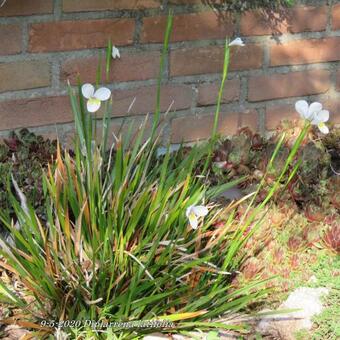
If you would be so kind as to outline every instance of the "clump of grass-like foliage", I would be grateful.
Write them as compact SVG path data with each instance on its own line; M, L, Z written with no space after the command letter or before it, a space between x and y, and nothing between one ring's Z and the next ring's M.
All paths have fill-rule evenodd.
M15 223L6 213L0 213L1 220L11 232L12 244L0 240L0 252L5 259L0 266L19 279L29 299L15 293L7 285L0 283L1 300L19 308L21 312L3 321L34 329L43 337L54 333L60 322L70 321L65 326L79 325L79 327L65 327L63 331L89 338L106 338L102 330L94 330L80 322L86 320L118 322L127 321L165 320L175 322L174 327L163 331L176 332L194 329L222 328L245 331L246 326L218 323L215 318L225 313L238 312L268 294L261 281L252 281L239 288L232 287L232 280L241 265L243 257L241 249L260 224L264 207L277 190L307 131L307 125L294 145L280 174L269 190L265 199L241 220L234 218L238 202L222 208L213 201L216 196L240 181L212 187L206 186L207 165L198 176L197 168L202 159L209 163L215 143L221 95L227 75L229 60L229 46L226 42L224 69L212 138L205 144L195 146L184 154L183 149L172 155L169 147L164 157L156 157L159 137L160 113L159 105L160 87L151 135L146 137L146 120L133 139L118 135L108 154L106 146L110 119L109 114L111 103L107 105L103 119L103 132L99 145L97 141L95 119L85 110L80 84L77 95L73 89L69 89L77 133L73 155L58 150L55 164L43 175L43 186L46 199L44 206L44 220L40 219L33 208L27 205L19 189L20 202L8 191L16 217ZM188 206L203 204L209 208L209 213L196 231L189 227L185 212ZM152 329L122 329L118 328L107 330L118 337L138 338ZM172 23L171 14L168 22L160 69L161 75L168 44ZM230 216L222 226L213 226L220 213ZM267 168L273 167L273 163L284 138L279 141ZM254 204L254 194L249 206ZM252 231L244 233L252 225Z

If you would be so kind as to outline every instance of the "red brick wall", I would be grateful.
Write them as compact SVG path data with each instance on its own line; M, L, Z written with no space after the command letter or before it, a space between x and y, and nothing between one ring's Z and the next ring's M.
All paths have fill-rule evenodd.
M99 50L103 53L109 37L120 50L122 59L113 61L111 73L107 84L113 91L114 106L113 111L115 129L124 121L126 125L132 120L139 123L147 113L153 112L155 104L155 91L159 67L159 59L168 8L174 8L175 14L171 48L166 66L162 91L161 108L164 113L172 103L171 112L166 118L167 126L165 138L171 137L172 142L189 141L207 137L210 133L223 60L224 37L242 36L246 42L246 47L233 49L230 73L223 99L220 132L224 134L234 134L239 127L246 125L263 132L274 129L282 117L296 117L293 103L302 97L308 100L320 100L331 112L333 122L340 124L340 1L304 1L310 5L298 5L285 12L272 14L270 18L258 12L250 12L234 17L225 13L219 14L202 5L198 0L8 0L0 10L0 137L6 135L11 129L29 127L37 133L59 135L63 140L71 136L73 130L72 117L66 91L66 80L74 84L78 73L84 82L94 82ZM127 113L133 99L135 103Z

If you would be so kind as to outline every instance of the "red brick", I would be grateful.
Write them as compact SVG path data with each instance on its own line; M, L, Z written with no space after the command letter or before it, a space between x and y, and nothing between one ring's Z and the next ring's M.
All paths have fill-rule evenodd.
M0 16L24 16L28 15L41 14L52 13L53 9L53 0L7 0L1 8L0 11Z
M6 130L24 127L44 126L50 124L69 122L73 121L73 117L69 103L69 98L65 96L66 97L49 97L30 99L15 100L11 101L0 102L0 130Z
M203 106L212 105L216 104L219 90L220 86L220 83L213 83L209 84L202 84L198 86L198 97L197 102L199 106ZM222 103L226 103L238 100L240 93L240 82L237 78L233 80L230 80L226 82L222 98Z
M276 129L279 124L282 120L291 120L300 119L299 114L295 110L295 104L289 105L283 105L277 106L267 107L266 112L266 127L268 130L272 130ZM330 122L336 124L340 124L340 100L334 100L328 100L324 102L321 101L325 109L330 111Z
M258 101L282 98L302 96L324 93L331 87L330 72L325 70L310 70L312 71L295 72L284 74L278 74L250 77L249 82L248 99L255 102Z
M340 60L340 37L331 37L327 38L319 39L301 40L295 41L280 45L274 46L271 49L271 66L303 64L336 61Z
M330 122L334 123L335 124L340 124L340 96L339 96L336 98L330 99L324 102L324 108L330 111Z
M190 75L210 73L221 73L223 68L224 52L223 46L209 46L211 47L191 48L173 50L170 55L170 72L171 76ZM263 57L263 50L261 46L248 44L244 47L236 48L232 50L230 70L254 69L262 67Z
M333 6L332 13L332 29L335 30L339 30L340 28L340 4L337 4Z
M16 90L29 89L50 86L50 66L48 62L42 61L24 61L22 62L4 63L0 63L0 92Z
M295 111L294 104L290 105L276 106L271 107L267 107L266 112L266 129L269 130L275 130L278 126L282 120L291 120L299 119L299 114Z
M179 15L174 17L173 27L173 31L171 35L171 41L176 42L192 40L224 39L228 35L232 35L234 31L233 21L231 17L222 22L218 14L212 11L196 13L191 14ZM148 17L143 19L143 28L141 37L141 41L145 43L150 42L154 43L163 42L165 29L167 20L167 16L160 16L158 17Z
M130 10L141 9L156 8L161 6L161 0L128 0L130 1L122 0L63 0L63 11L66 12L96 11L109 10Z
M159 66L160 52L137 52L139 53L127 54L121 55L121 59L112 60L109 78L109 82L116 82L153 79L157 78L159 73ZM77 81L77 76L80 75L81 82L93 82L96 77L98 61L98 57L92 57L88 58L75 59L67 60L62 66L61 77L63 81L67 79L74 85ZM102 59L102 77L104 83L106 79L105 68L105 58Z
M156 101L156 86L149 86L128 90L119 90L113 91L112 97L113 99L113 116L126 116L128 113L128 109L133 101L135 101L129 113L131 115L136 115L152 113L155 111ZM179 110L189 108L192 102L192 89L190 86L182 85L163 85L161 91L161 112L167 111L173 101L174 102L171 107L171 111Z
M244 112L240 115L239 120L239 128L243 127L247 127L251 129L251 130L255 132L258 131L259 127L258 113L254 110L252 111L248 110L247 112Z
M268 35L288 32L293 33L313 31L325 31L327 24L327 7L325 6L318 7L308 6L298 6L286 11L288 12L286 14L281 12L272 14L270 16L261 11L250 11L241 16L241 34L246 36L263 35Z
M186 116L173 119L171 127L171 143L177 143L195 141L203 139L207 139L211 136L214 120L214 114L204 114L206 115ZM242 113L221 113L219 118L218 131L221 135L226 136L235 134L239 127L243 126L248 123L250 123L254 129L254 121L256 130L257 126L257 115L256 111L252 111L246 114ZM248 115L253 117L250 120L249 117L243 118Z
M59 139L60 137L57 131L51 131L47 132L39 132L39 135L43 137L46 140L51 140L53 141Z
M21 47L22 41L21 30L19 25L0 25L0 40L1 42L0 55L6 55L15 54L21 52ZM1 8L0 11L1 13Z
M30 28L29 45L29 52L63 51L85 49L97 48L106 46L110 38L114 45L127 45L132 44L135 24L133 19L105 19L101 20L66 21L32 24Z

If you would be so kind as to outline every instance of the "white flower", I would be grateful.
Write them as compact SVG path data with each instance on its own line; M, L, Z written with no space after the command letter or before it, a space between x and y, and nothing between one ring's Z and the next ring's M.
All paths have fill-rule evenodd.
M120 58L120 54L119 49L114 46L112 46L112 57L113 59Z
M100 88L95 91L95 89L93 85L87 83L82 86L82 93L85 98L88 99L87 104L87 110L90 112L95 112L99 109L101 105L101 101L105 101L109 99L111 95L111 91L108 88L104 87Z
M245 46L245 45L241 38L237 38L235 39L231 42L229 44L230 48L232 46Z
M191 226L193 229L197 229L198 225L198 218L206 216L208 214L208 210L207 207L203 206L195 206L191 205L193 206L189 206L186 211L186 216L189 220L189 222Z
M329 129L325 123L326 122L329 120L329 111L325 110L321 110L321 111L315 114L314 118L310 124L317 125L319 129L323 134L327 134L329 133Z
M303 119L310 121L312 125L317 125L320 131L325 134L329 133L329 130L325 123L329 120L329 111L325 110L323 110L322 104L317 102L315 102L310 105L305 101L304 100L300 100L296 102L295 107L296 110L300 115Z

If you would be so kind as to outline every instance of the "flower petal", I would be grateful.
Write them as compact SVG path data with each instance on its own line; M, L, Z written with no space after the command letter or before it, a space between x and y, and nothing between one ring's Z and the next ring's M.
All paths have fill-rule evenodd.
M309 106L306 100L300 100L296 102L295 107L296 111L299 113L302 118L307 119L308 117L308 112Z
M193 212L191 212L188 217L189 218L189 222L191 226L193 229L197 229L198 225L198 220L196 216Z
M87 109L88 111L93 113L94 112L98 111L98 109L99 109L101 105L101 101L98 99L91 97L93 98L90 98L87 102Z
M192 209L193 206L192 205L190 206L186 209L186 217L189 218L190 213L191 215Z
M112 57L113 59L120 58L120 53L118 49L119 48L117 48L114 46L112 46Z
M329 129L326 124L325 124L322 122L318 124L318 127L320 131L324 134L328 134L329 133Z
M315 118L318 113L322 110L322 104L318 102L313 102L309 107L308 118L306 118L311 120Z
M208 214L208 210L207 207L203 206L194 206L192 209L193 213L198 217L203 217L207 215Z
M231 42L229 44L230 48L232 46L245 46L245 45L241 38L240 39L239 37L235 39Z
M103 88L100 88L94 93L94 97L99 100L101 101L105 101L109 99L111 95L111 91L107 88L105 87L101 87Z
M81 89L82 93L82 94L85 98L90 99L93 95L95 90L93 85L88 83L87 83L83 85Z
M325 110L323 110L318 113L317 113L315 117L318 121L323 122L327 122L329 119L329 115L330 117L329 111Z

